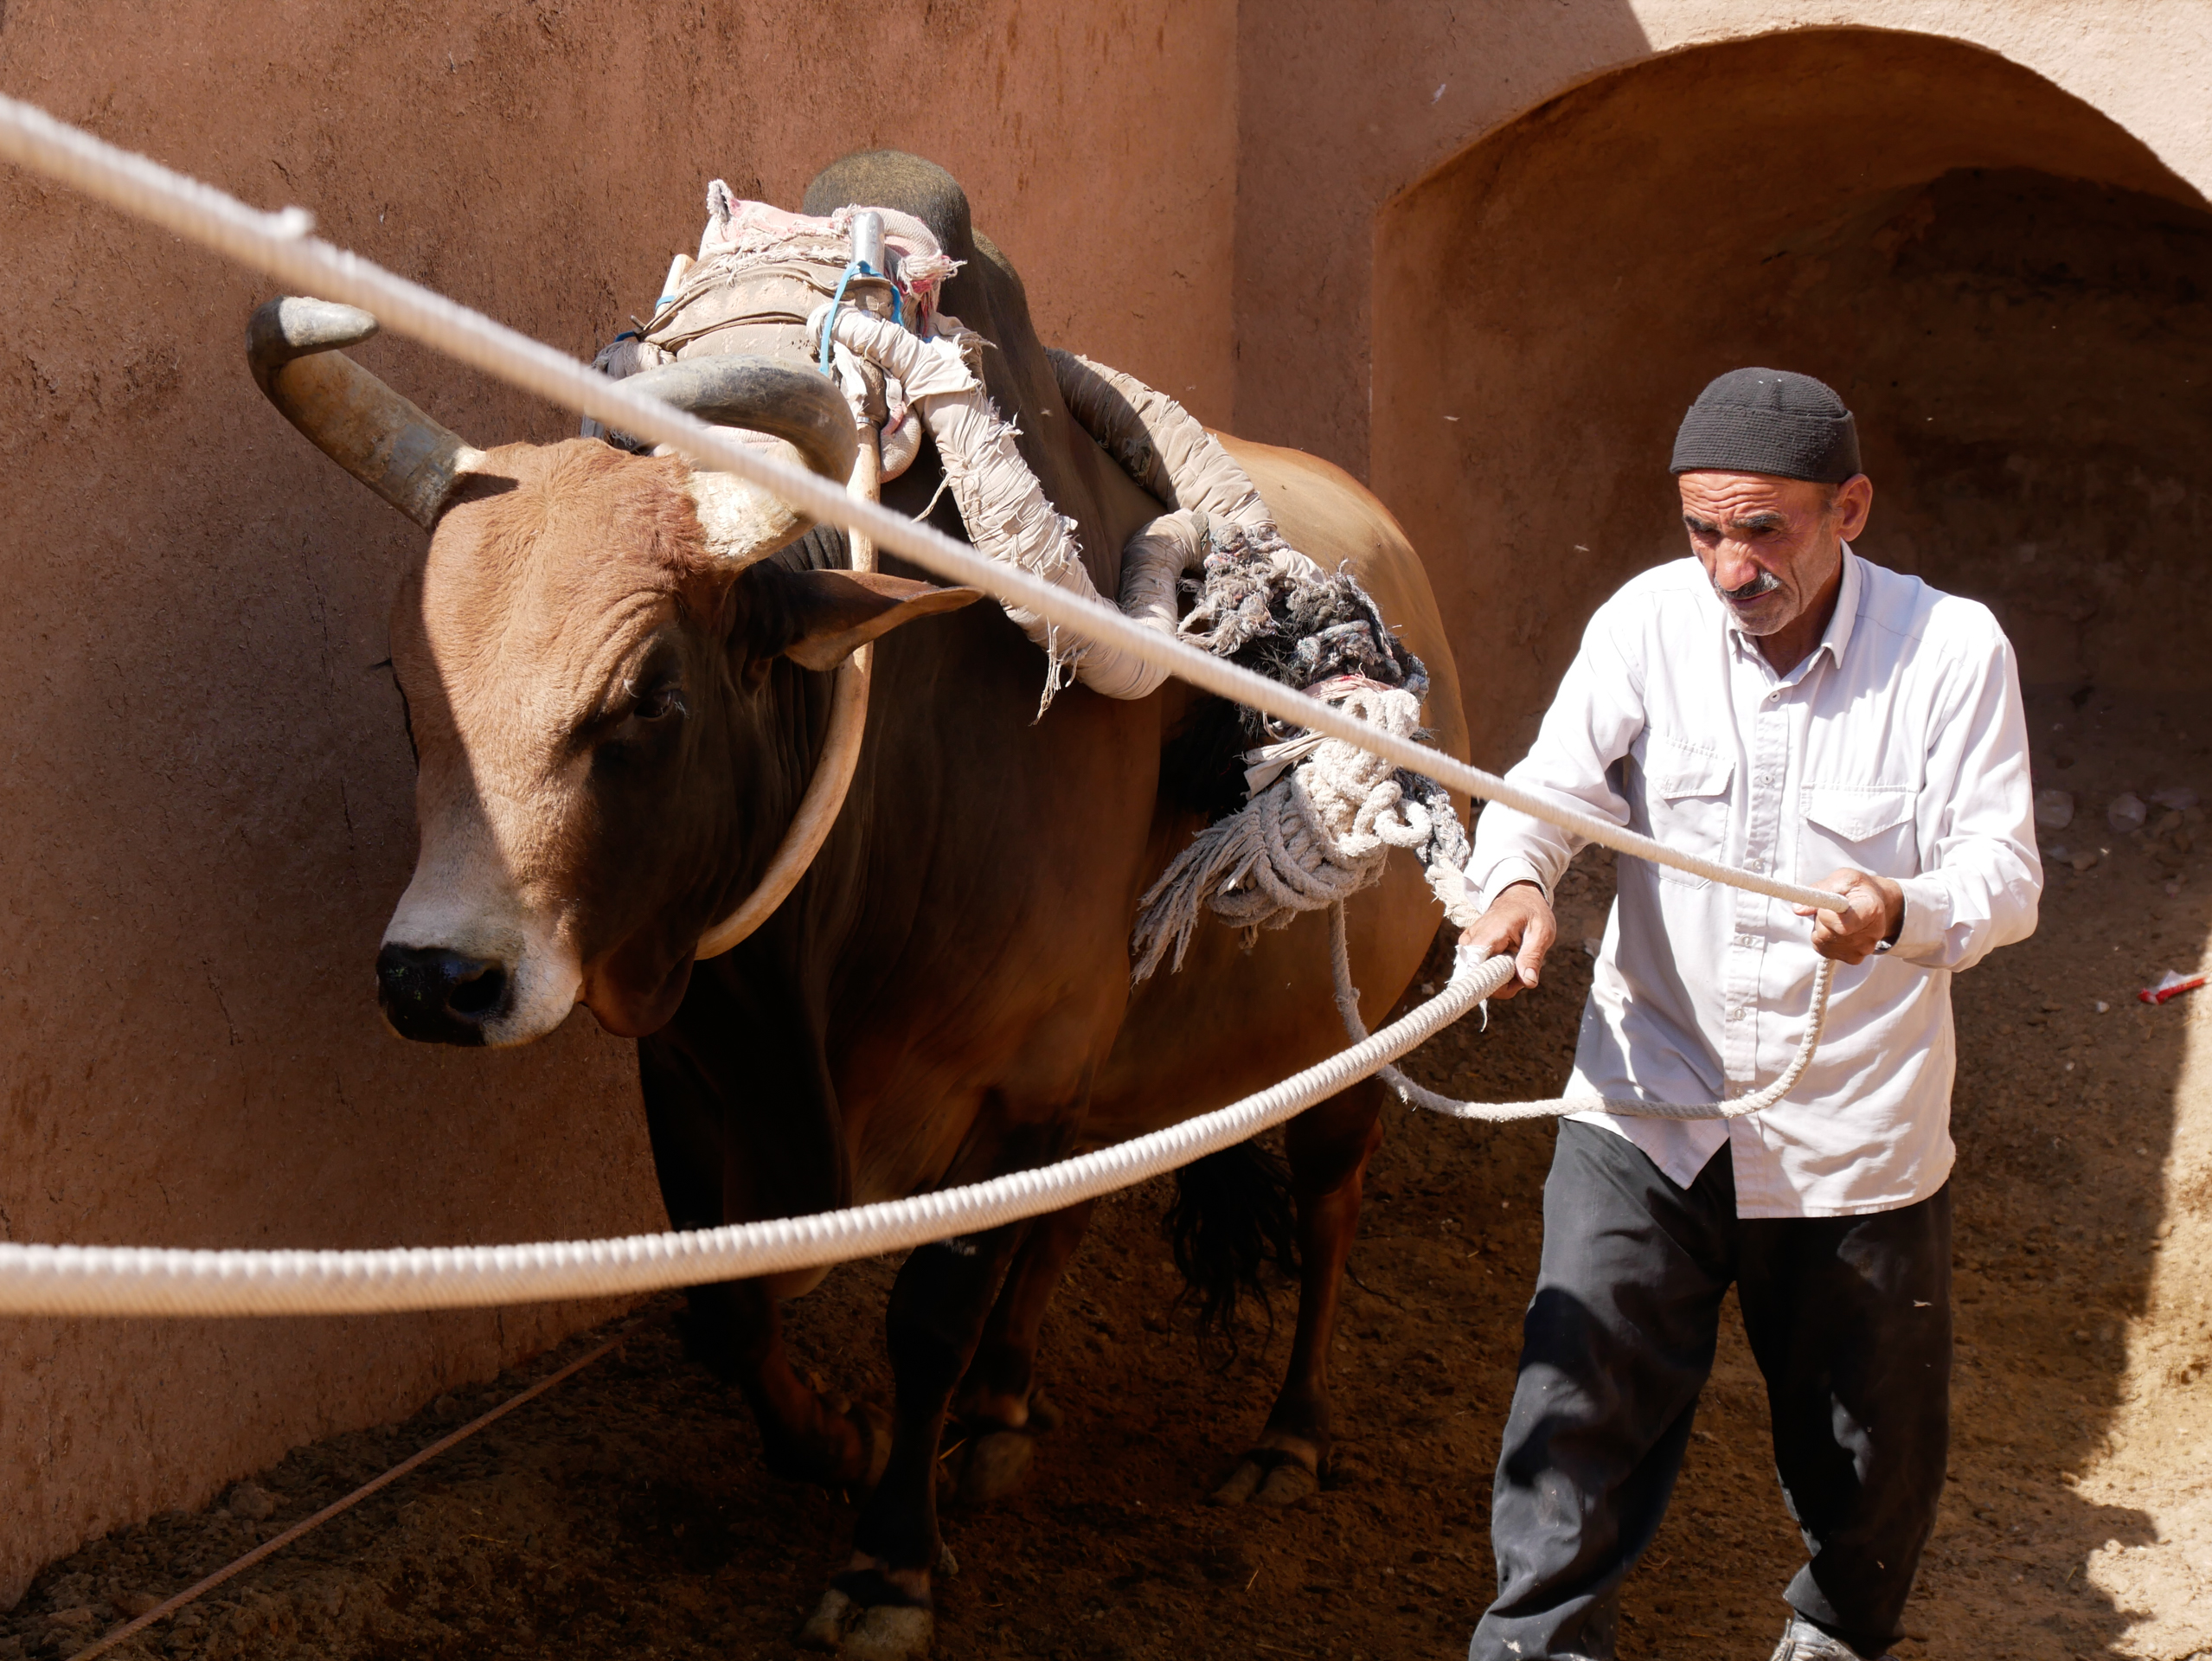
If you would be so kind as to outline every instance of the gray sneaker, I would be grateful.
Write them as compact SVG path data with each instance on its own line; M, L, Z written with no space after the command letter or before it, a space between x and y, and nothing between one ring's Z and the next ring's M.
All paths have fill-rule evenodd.
M1856 1650L1793 1613L1770 1661L1863 1661ZM1884 1655L1875 1661L1895 1661L1895 1656Z

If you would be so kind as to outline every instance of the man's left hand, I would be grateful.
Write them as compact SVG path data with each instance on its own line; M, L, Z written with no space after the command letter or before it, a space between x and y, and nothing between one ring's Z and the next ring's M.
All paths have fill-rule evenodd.
M1797 914L1816 918L1811 942L1819 954L1853 966L1861 963L1884 942L1894 942L1901 928L1905 902L1901 886L1895 881L1846 868L1837 871L1813 886L1837 893L1841 902L1833 909L1794 907Z

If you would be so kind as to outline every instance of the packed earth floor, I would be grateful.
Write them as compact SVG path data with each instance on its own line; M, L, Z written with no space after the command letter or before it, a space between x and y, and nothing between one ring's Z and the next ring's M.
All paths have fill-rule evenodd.
M2212 786L2212 731L2088 692L2034 698L2036 782L2074 797L2073 824L2042 832L2050 876L2040 933L1958 980L1957 1358L1952 1476L1900 1658L2212 1657L2212 988L2151 1008L2134 996L2166 970L2196 971L2212 920L2212 830L2201 810L2151 807L2141 830L2111 828L2115 798ZM945 1518L958 1573L939 1578L938 1654L949 1658L1452 1658L1491 1591L1487 1494L1535 1264L1548 1126L1480 1129L1395 1109L1370 1179L1335 1363L1337 1453L1323 1491L1287 1510L1210 1506L1207 1491L1262 1421L1288 1344L1288 1294L1226 1368L1202 1358L1159 1232L1164 1184L1103 1203L1046 1325L1042 1379L1065 1415L1016 1498ZM120 1650L125 1657L375 1658L791 1657L795 1630L850 1548L851 1502L765 1476L747 1414L650 1318L622 1350ZM1798 1547L1773 1478L1762 1388L1731 1308L1673 1512L1625 1592L1623 1656L1766 1658ZM514 1375L442 1398L408 1422L305 1446L202 1514L164 1514L54 1564L0 1624L0 1657L66 1655L600 1341L584 1336ZM1430 1085L1491 1100L1555 1093L1563 1078L1613 878L1609 857L1586 855L1561 893L1562 941L1544 988L1433 1042L1412 1066ZM879 1337L889 1260L846 1268L791 1310L802 1363L855 1395L887 1390Z

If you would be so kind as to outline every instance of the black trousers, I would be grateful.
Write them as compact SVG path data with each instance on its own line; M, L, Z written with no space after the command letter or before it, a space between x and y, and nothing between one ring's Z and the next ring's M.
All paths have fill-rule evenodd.
M1946 1480L1951 1349L1951 1205L1949 1187L1913 1206L1858 1218L1738 1220L1729 1150L1724 1145L1687 1190L1674 1186L1633 1143L1601 1127L1563 1121L1546 1189L1544 1247L1494 1489L1492 1536L1500 1593L1473 1634L1470 1661L1613 1657L1620 1582L1658 1530L1689 1438L1697 1397L1713 1364L1722 1294L1734 1281L1751 1347L1766 1381L1778 1474L1810 1557L1784 1594L1795 1610L1869 1657L1893 1640Z

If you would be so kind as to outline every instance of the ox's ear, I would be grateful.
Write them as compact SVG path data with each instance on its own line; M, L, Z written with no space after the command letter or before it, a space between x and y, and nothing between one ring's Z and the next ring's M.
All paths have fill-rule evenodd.
M744 574L754 592L748 644L756 662L780 654L812 670L834 670L855 650L908 621L961 608L983 597L979 590L967 587L942 587L921 581L875 574L831 570L791 571L771 566L756 566Z

